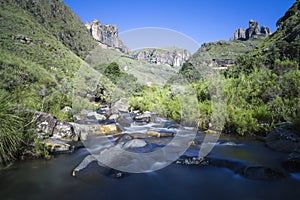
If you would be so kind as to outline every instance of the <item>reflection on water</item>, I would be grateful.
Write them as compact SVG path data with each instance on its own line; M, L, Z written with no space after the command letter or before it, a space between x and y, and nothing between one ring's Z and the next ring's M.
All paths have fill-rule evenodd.
M200 167L185 166L173 164L161 170L154 172L143 174L130 174L122 179L118 179L112 178L109 171L92 165L83 174L76 178L71 176L71 171L88 153L85 149L81 149L70 155L60 155L53 159L46 161L40 160L32 161L18 162L8 169L0 171L0 195L1 199L74 199L141 199L145 200L160 199L236 199L240 200L249 199L297 199L300 195L300 174L293 174L289 177L272 181L260 181L247 179L242 177L227 169L210 166ZM270 164L277 162L283 155L273 152L258 144L232 145L220 144L216 145L211 155L216 156L229 157L247 162ZM187 151L191 153L193 149Z

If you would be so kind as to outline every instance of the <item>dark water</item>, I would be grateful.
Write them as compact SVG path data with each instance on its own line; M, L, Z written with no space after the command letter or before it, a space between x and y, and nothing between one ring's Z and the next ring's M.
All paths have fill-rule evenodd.
M113 178L109 173L104 173L93 165L78 177L71 177L71 171L88 153L85 149L81 149L70 155L60 155L51 160L46 161L41 160L17 162L8 169L0 171L0 200L24 199L33 200L48 199L55 200L66 199L70 200L79 199L101 199L105 200L116 199L114 200L129 199L153 200L162 199L220 199L247 200L270 199L275 200L300 199L300 174L291 174L285 178L270 181L252 180L243 177L226 168L210 166L188 166L173 164L159 171L143 174L130 174L124 178L120 179ZM216 145L210 155L237 160L254 165L265 165L276 166L286 155L269 150L261 144L254 142L250 142L238 144L226 143ZM189 153L193 153L192 148Z

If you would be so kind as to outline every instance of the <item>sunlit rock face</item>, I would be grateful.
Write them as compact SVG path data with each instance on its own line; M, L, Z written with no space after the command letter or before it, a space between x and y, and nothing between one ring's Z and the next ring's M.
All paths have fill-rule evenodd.
M249 26L247 29L241 28L237 29L234 33L234 40L241 40L256 39L260 37L264 38L269 36L271 33L269 27L262 26L260 27L258 22L254 21L255 20L250 20L249 22Z
M89 22L85 24L86 27L94 39L98 41L100 46L107 49L112 49L120 51L120 52L128 54L130 50L125 46L119 38L118 35L118 27L117 25L105 24L101 24L99 20L94 20L91 22Z
M175 48L177 47L173 47L171 48L159 49L153 48L149 48L140 50L133 53L133 57L138 60L146 60L150 62L150 63L161 64L166 64L172 66L179 67L183 65L183 63L189 59L191 55L189 51L185 49Z

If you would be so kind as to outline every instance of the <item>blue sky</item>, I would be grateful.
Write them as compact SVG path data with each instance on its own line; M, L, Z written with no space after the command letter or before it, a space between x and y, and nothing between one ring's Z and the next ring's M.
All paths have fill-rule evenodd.
M117 0L63 0L81 19L84 23L98 18L102 24L116 24L119 28L119 32L127 31L133 29L145 27L158 27L175 30L184 34L192 38L199 44L223 39L227 40L232 37L235 29L240 28L247 28L249 19L257 21L262 25L270 27L273 33L276 29L276 21L283 16L289 7L291 7L295 0L253 0L249 1L237 0L172 0L129 0L125 1Z

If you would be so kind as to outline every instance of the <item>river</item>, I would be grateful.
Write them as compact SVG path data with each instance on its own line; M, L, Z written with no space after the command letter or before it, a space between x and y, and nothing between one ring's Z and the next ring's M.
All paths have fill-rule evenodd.
M174 163L162 169L153 172L145 173L131 173L122 178L115 178L111 170L100 167L95 163L90 164L79 176L72 177L72 171L89 153L84 147L71 154L66 154L56 155L53 159L47 160L18 161L6 169L0 171L0 200L40 200L55 199L59 200L92 199L115 200L128 199L132 200L139 199L147 200L170 199L178 200L187 199L215 199L248 200L263 200L268 199L277 200L298 199L300 196L300 173L290 173L286 176L269 180L259 180L245 177L236 172L226 165L222 166L212 165L184 165ZM279 168L282 161L286 158L287 154L273 151L265 147L264 143L259 141L222 137L216 144L210 153L209 157L240 163L251 166L265 166ZM192 156L196 155L199 150L198 146L189 148L184 155Z

